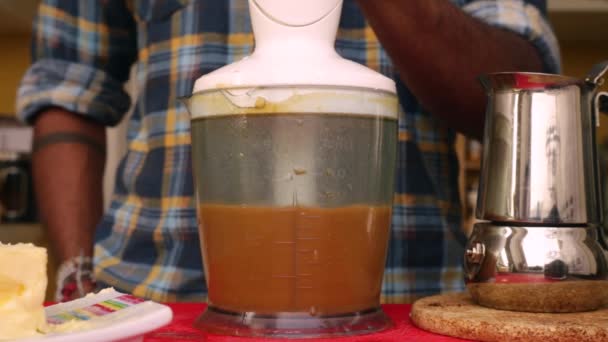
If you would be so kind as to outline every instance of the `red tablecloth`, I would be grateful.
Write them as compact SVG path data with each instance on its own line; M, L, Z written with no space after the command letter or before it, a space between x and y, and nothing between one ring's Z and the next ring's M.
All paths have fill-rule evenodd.
M246 342L277 341L277 339L247 338L241 338L229 336L222 336L206 334L192 327L194 321L204 310L206 304L196 303L181 303L177 304L168 304L173 310L174 318L170 325L166 326L146 335L144 341L148 342L177 341L199 341L218 342L239 341ZM351 337L344 337L339 339L340 342L356 342L369 341L373 342L390 341L426 341L435 342L464 341L459 339L433 334L419 329L413 325L409 318L411 306L391 304L392 305L383 305L383 309L391 318L395 324L394 328L375 334ZM328 341L328 339L308 339L304 341Z

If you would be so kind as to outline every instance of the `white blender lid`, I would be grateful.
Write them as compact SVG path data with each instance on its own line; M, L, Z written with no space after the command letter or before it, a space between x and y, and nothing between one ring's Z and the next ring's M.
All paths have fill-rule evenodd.
M195 82L193 93L209 90L242 87L289 86L323 86L356 87L383 91L396 94L396 88L393 80L364 66L340 57L335 50L334 45L341 13L342 0L249 0L249 4L256 45L252 55L201 77Z

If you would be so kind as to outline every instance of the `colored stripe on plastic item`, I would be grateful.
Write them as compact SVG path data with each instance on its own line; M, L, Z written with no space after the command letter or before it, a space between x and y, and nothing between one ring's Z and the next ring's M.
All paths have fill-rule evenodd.
M131 295L124 295L114 299L125 303L134 304L144 303L142 302L146 301L142 299Z
M89 320L95 317L101 317L126 308L145 302L146 301L131 295L123 295L119 297L110 299L84 307L60 313L47 318L47 322L52 325L59 324L74 320L83 321Z

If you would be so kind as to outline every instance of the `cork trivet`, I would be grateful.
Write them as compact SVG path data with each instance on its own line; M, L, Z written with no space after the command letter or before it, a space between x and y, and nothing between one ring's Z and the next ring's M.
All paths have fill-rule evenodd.
M432 296L421 299L414 303L411 314L411 318L415 325L423 329L439 334L468 339L484 341L541 341L545 342L584 341L608 341L608 308L604 308L594 311L575 313L533 313L497 310L484 307L474 304L468 293Z

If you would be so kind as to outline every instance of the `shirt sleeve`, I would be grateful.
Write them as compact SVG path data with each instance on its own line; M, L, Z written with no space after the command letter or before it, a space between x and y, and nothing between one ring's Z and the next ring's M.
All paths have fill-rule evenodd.
M499 27L513 32L521 36L533 44L540 54L543 60L544 72L553 73L559 72L561 67L561 63L558 43L554 33L546 17L546 0L473 0L464 6L463 10L473 16L493 26Z
M37 16L33 24L32 49L32 64L22 79L17 95L17 112L20 119L30 123L35 115L46 107L56 106L81 115L106 125L113 125L118 123L130 107L130 98L124 89L124 83L128 80L130 68L137 55L134 20L124 0L88 1L58 0L45 0L40 3Z

